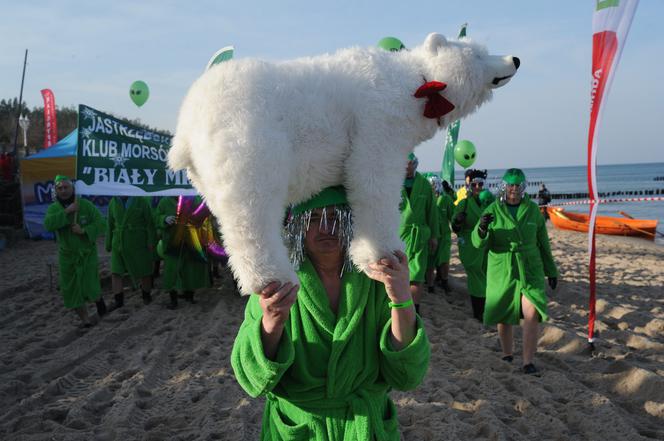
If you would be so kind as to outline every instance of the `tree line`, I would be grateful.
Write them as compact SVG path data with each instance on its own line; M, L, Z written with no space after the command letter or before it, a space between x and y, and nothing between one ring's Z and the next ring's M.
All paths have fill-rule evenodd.
M28 117L30 122L27 134L28 151L32 154L44 149L44 106L29 109L24 101L20 107L21 113L17 112L18 108L18 98L0 99L0 152L12 152L13 150L17 119L21 114ZM57 132L57 139L60 140L77 127L78 121L78 107L64 107L56 106ZM170 134L169 132L143 124L139 119L129 120L130 123L149 130ZM19 125L17 143L20 149L23 145L23 133ZM105 111L104 112L118 118L123 118Z

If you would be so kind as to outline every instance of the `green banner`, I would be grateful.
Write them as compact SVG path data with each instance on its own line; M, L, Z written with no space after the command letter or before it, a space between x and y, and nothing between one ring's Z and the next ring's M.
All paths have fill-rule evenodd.
M452 187L454 184L454 171L455 165L454 148L458 140L460 121L456 119L448 128L446 136L446 145L444 153L441 171L441 179L446 180Z
M184 170L173 172L167 167L167 158L172 136L138 127L128 122L111 116L84 105L79 105L78 138L76 175L76 190L78 194L83 195L165 196L170 195L193 195L197 194L191 185Z
M455 163L454 152L454 148L458 140L460 125L460 121L458 120L452 123L448 128L445 143L446 143L442 162L440 175L442 179L448 182L450 186L454 186L454 169ZM461 38L466 36L467 23L462 25L458 37Z

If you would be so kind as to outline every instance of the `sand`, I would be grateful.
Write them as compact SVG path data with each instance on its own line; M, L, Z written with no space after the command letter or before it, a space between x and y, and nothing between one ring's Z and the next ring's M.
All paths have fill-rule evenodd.
M432 347L430 369L424 382L415 392L393 392L404 440L664 440L664 248L640 239L598 237L598 328L600 336L592 353L585 340L588 302L586 235L551 230L553 252L562 274L559 288L549 296L551 320L542 326L536 359L541 376L524 376L520 371L520 335L518 331L514 364L501 361L496 331L472 320L461 266L453 249L451 280L454 291L447 295L439 290L425 298L421 307ZM57 261L55 243L21 240L0 254L0 440L257 440L262 417L262 400L249 398L235 382L228 356L247 301L236 294L227 272L214 288L199 292L195 306L182 301L178 311L167 310L167 294L157 292L153 304L144 307L138 291L127 291L126 307L113 311L91 330L78 329L75 314L65 310L55 288L57 273L49 279L49 265ZM106 300L111 303L108 255L101 252L101 275Z

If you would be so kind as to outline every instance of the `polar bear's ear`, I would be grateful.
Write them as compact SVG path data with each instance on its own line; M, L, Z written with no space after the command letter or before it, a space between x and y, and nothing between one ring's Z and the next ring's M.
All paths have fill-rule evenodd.
M439 47L442 47L447 44L447 40L443 35L436 33L430 33L427 37L424 43L424 47L433 54L436 54Z

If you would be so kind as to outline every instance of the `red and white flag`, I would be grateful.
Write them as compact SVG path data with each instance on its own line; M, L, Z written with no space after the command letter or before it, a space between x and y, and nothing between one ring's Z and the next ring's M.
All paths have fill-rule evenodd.
M590 218L588 244L590 259L589 265L590 275L590 292L588 338L589 342L594 342L595 303L596 293L595 255L595 222L599 200L596 177L596 169L597 135L607 95L610 87L638 4L638 0L594 0L595 8L593 15L592 87L591 92L590 123L588 137L588 168L587 173L590 202Z
M44 102L44 148L47 148L56 143L57 143L57 124L55 104L54 93L49 89L43 89L41 92Z

